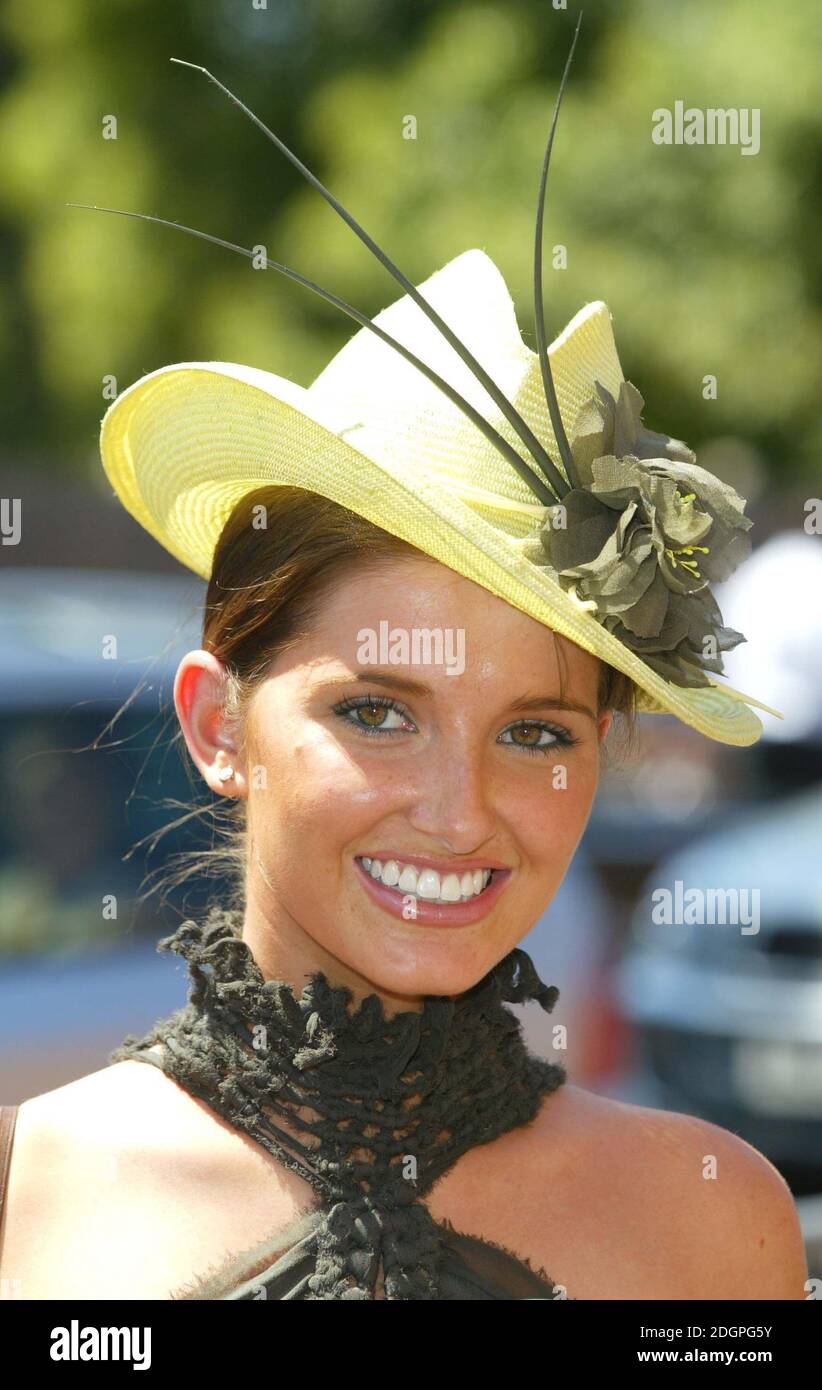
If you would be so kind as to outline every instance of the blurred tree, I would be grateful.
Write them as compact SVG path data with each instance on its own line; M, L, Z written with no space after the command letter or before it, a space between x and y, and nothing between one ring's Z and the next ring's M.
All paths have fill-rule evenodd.
M554 9L544 1L288 0L164 4L159 0L80 0L54 7L7 0L0 18L0 142L0 368L7 383L0 419L6 456L79 474L104 487L95 452L103 376L112 373L121 390L143 373L175 360L244 360L308 384L356 327L301 287L204 242L146 223L68 208L70 200L154 213L267 252L373 313L400 295L399 287L280 153L201 75L168 63L175 56L209 67L306 161L417 283L468 246L482 246L499 265L514 296L526 341L534 347L531 281L533 218L544 141L578 9ZM624 372L643 390L647 424L687 439L695 449L712 436L741 435L763 450L776 484L813 476L822 442L819 410L822 122L817 97L821 16L815 0L796 0L787 13L765 0L606 2L587 6L555 144L547 201L545 281L547 329L556 334L583 303L601 297L610 305ZM657 145L651 138L654 110L685 106L759 109L761 149L745 156L738 145ZM718 376L717 400L702 399L703 376ZM567 246L568 269L552 269L551 250ZM106 117L116 117L116 139L104 139Z

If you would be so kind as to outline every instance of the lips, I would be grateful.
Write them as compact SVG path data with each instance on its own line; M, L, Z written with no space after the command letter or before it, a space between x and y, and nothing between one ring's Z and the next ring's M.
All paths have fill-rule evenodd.
M365 890L372 900L397 919L424 925L459 926L478 922L488 914L504 891L511 876L511 870L504 868L494 869L487 884L480 893L465 900L451 903L435 901L384 883L378 878L374 878L362 862L362 857L355 857L354 862L356 870ZM437 861L426 861L417 856L398 856L399 864L419 864L422 869L435 866ZM467 864L462 872L469 872Z

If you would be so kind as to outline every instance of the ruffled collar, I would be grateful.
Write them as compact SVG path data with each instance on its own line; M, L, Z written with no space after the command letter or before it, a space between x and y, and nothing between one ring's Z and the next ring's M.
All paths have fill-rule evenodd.
M202 922L188 920L157 946L185 958L192 986L187 1006L159 1024L143 1039L126 1038L109 1060L138 1055L158 1041L166 1044L162 1068L245 1128L252 1117L262 1121L261 1105L293 1119L298 1106L312 1105L318 1121L303 1123L334 1170L348 1148L343 1130L331 1132L323 1120L347 1109L352 1119L364 1111L403 1120L403 1142L410 1140L409 1128L424 1142L418 1156L429 1183L461 1152L475 1142L530 1117L531 1103L566 1080L563 1066L530 1055L522 1041L520 1020L503 1005L535 999L549 1013L559 997L558 987L544 985L527 953L516 947L471 988L455 998L426 995L421 1011L401 1011L387 1019L379 995L371 994L350 1011L351 991L317 971L297 995L288 982L265 979L241 935L241 913L213 905ZM328 1184L328 1165L322 1163L323 1182L306 1154L298 1170L317 1187ZM436 1143L431 1126L449 1120L454 1131L450 1142Z
M432 1287L431 1257L403 1270L400 1212L427 1232L433 1252L438 1234L420 1198L464 1152L534 1118L544 1097L566 1081L565 1068L528 1052L519 1018L504 1005L536 999L547 1012L554 1007L560 991L542 983L528 954L516 947L473 987L454 998L425 995L421 1011L404 1011L387 1018L379 995L371 994L350 1011L352 992L317 971L298 995L287 982L265 979L241 935L241 914L213 906L203 922L187 921L157 945L186 959L192 986L187 1005L159 1023L140 1040L131 1034L109 1057L110 1062L131 1059L153 1062L312 1185L327 1211L350 1223L358 1214L376 1222L383 1252L394 1250L395 1287ZM147 1050L162 1042L162 1056ZM427 1292L395 1296L431 1297ZM334 1242L333 1223L325 1238Z

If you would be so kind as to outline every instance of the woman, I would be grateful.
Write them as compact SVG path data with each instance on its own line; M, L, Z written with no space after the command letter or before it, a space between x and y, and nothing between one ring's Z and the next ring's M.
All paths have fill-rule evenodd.
M458 997L506 957L542 912L567 869L592 807L603 741L615 709L630 708L630 691L620 674L474 584L318 496L269 489L267 531L249 529L242 503L220 543L207 602L203 647L181 661L173 694L188 749L207 784L248 811L248 851L242 935L263 975L299 988L316 969L350 988L356 1001L374 991L389 1015L420 1008L423 995ZM532 1120L464 1152L427 1197L434 1219L513 1251L575 1298L800 1298L806 1273L792 1199L776 1169L741 1139L704 1121L607 1100L567 1083L548 1091ZM15 1142L0 1277L21 1280L20 1297L104 1297L168 1298L214 1270L215 1287L242 1283L256 1245L282 1233L312 1200L311 1186L160 1069L123 1060L21 1106ZM358 662L361 634L388 619L392 629L464 630L465 672L454 678L445 666L395 667ZM409 897L366 870L391 863L439 873L439 895L449 899L471 878L465 901L439 904L421 884L416 919L403 913ZM476 896L474 873L491 868L492 883ZM705 1178L709 1154L716 1157L717 1180Z
M517 946L555 894L591 813L605 737L615 715L669 711L708 736L744 746L761 730L748 698L721 685L721 652L742 638L724 627L708 586L738 564L747 544L742 498L696 465L688 446L641 425L639 392L623 379L605 304L586 305L546 352L540 298L536 306L539 354L524 346L503 278L483 252L468 251L416 288L380 253L407 293L371 322L352 311L363 326L307 391L271 373L224 363L179 364L145 376L109 407L100 437L105 471L126 508L171 552L208 581L202 646L180 662L173 697L188 752L211 791L234 799L236 887L161 944L187 959L193 986L188 1005L141 1039L127 1038L103 1069L21 1105L10 1165L0 1277L19 1281L18 1296L165 1299L803 1299L806 1270L795 1206L783 1179L763 1156L735 1135L699 1119L610 1101L566 1082L559 1037L555 1063L529 1055L507 1003L535 999L549 1013L557 997Z

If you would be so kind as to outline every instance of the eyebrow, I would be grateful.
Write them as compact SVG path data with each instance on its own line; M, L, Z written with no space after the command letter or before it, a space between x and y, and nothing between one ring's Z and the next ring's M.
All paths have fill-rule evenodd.
M348 674L321 682L327 686L340 686L356 681L397 689L408 694L429 697L434 693L428 685L415 679L380 670L369 666L356 668ZM589 706L581 702L552 693L546 695L524 696L510 703L509 708L513 711L526 712L548 707L584 714L596 722L598 716Z

